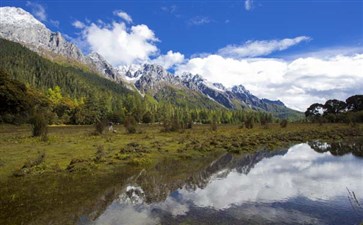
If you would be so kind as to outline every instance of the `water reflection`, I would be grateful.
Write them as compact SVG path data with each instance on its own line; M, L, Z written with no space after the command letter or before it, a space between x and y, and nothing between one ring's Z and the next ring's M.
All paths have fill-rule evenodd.
M313 141L308 143L315 151L323 153L324 152L329 152L333 155L337 156L341 156L350 153L358 157L363 157L363 139L358 139L360 140L355 140L352 142L337 142L329 143L317 141Z
M236 157L229 155L223 156L202 170L195 172L178 190L172 185L164 183L156 183L155 180L162 181L163 173L158 175L145 173L134 180L118 198L107 209L101 216L88 224L172 224L184 222L195 224L239 224L243 223L254 224L358 224L363 221L363 159L356 156L361 155L361 148L357 150L353 146L354 152L348 154L343 145L338 145L339 151L333 150L333 146L325 143L312 142L308 144L298 144L286 150L272 153L262 152L251 155ZM161 194L149 193L145 190L151 190L158 193L164 193L165 198L160 198ZM158 196L154 201L150 196ZM153 189L148 188L152 182ZM338 157L333 155L343 155Z

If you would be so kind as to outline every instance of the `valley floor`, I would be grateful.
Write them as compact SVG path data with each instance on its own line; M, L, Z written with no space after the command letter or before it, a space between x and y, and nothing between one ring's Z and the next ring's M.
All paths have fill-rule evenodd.
M182 159L204 157L212 153L221 153L226 152L239 153L248 152L262 148L270 150L285 145L316 139L324 140L329 139L337 140L349 137L362 136L362 124L354 127L344 124L295 124L291 123L286 128L282 128L277 124L270 124L266 127L258 126L252 129L240 128L236 125L219 125L217 131L212 131L209 125L194 125L192 129L183 130L176 132L161 132L162 127L158 125L139 125L136 134L127 134L122 125L114 127L115 132L106 131L103 135L94 135L94 126L49 126L48 141L43 141L39 138L31 137L31 127L26 125L20 126L0 125L0 182L10 177L28 176L34 174L68 172L68 173L86 171L106 171L111 170L121 165L128 165L144 167L164 157L171 157Z
M168 160L175 165L175 171L168 171L170 177L162 178L172 180L177 186L178 181L187 180L193 171L211 163L215 157L227 152L236 154L252 152L261 149L272 150L298 143L314 140L338 140L350 138L363 138L362 124L353 127L346 124L299 124L289 123L286 128L281 128L279 124L271 124L267 127L257 126L252 129L240 128L236 125L219 125L217 131L212 131L210 125L194 125L192 129L183 130L176 132L161 132L162 127L158 125L139 125L136 134L127 134L123 126L115 126L116 133L107 131L101 135L94 135L94 126L49 126L48 141L43 141L39 138L31 137L31 128L27 125L17 126L0 124L0 209L1 213L0 224L21 224L26 220L30 224L49 224L49 220L54 224L68 224L75 219L75 214L83 215L85 209L95 210L90 206L102 207L101 203L94 203L95 199L107 199L107 196L99 197L110 192L110 200L116 194L114 184L121 185L121 180L125 180L145 169L153 168L157 171L162 169L157 162ZM35 222L30 223L33 218Z

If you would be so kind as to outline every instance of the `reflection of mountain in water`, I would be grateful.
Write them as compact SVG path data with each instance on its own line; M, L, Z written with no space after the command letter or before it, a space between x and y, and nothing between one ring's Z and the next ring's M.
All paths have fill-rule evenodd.
M230 154L226 154L222 156L210 164L207 168L203 170L198 172L189 178L185 185L186 189L195 190L197 187L202 189L207 185L210 180L217 178L221 179L227 176L232 170L236 170L239 173L248 174L253 167L264 158L269 158L276 155L282 155L286 153L286 149L281 151L277 151L271 152L263 151L252 154L249 154L241 156L234 155Z
M341 156L350 153L358 157L363 157L363 139L358 139L360 140L356 140L353 142L346 142L348 141L342 142L335 142L329 143L317 141L308 142L309 146L317 152L321 153L326 152L330 152L332 155L337 156Z
M203 167L199 165L199 168L191 166L189 161L172 160L168 159L161 162L153 169L149 171L143 171L136 179L132 180L132 185L129 186L125 196L122 197L123 201L128 202L127 196L133 196L134 199L136 193L142 193L137 199L143 199L143 202L148 203L161 202L165 200L171 193L179 188L183 188L190 191L196 190L197 188L204 189L211 180L226 178L231 171L236 171L237 173L248 174L254 167L257 163L266 158L270 158L274 156L286 154L287 150L280 150L271 152L265 151L244 155L225 154ZM354 156L362 157L363 147L363 142L354 142L350 143L344 142L327 143L316 141L308 143L311 148L320 153L329 151L333 155L340 156L351 152ZM134 184L136 189L130 188Z
M252 154L240 155L224 154L212 162L208 165L197 168L192 166L189 161L171 160L165 160L160 163L152 170L148 171L144 171L131 183L126 192L126 196L133 196L135 199L135 194L140 193L142 194L138 198L143 198L146 203L160 202L165 200L170 194L172 192L179 188L183 187L188 190L194 190L198 188L202 189L206 187L211 180L225 178L233 169L239 173L248 174L253 167L264 158L269 158L277 155L281 155L285 154L287 150L271 152L263 151ZM131 200L126 200L124 195L122 199L128 202L134 202ZM140 187L143 192L139 191ZM130 188L134 186L136 188Z
M251 154L243 155L224 154L211 162L211 159L200 160L182 160L166 159L157 164L155 167L147 171L143 170L138 174L127 179L128 185L117 185L109 189L95 205L93 213L80 219L79 224L89 224L99 216L115 198L117 203L135 205L150 204L158 202L164 202L171 193L179 188L184 188L188 190L195 190L198 188L202 189L206 187L211 180L218 179L222 179L228 175L231 171L236 171L247 175L256 164L265 158L269 158L278 155L286 154L286 150L270 152L264 151Z
M286 150L273 152L267 152L263 151L252 154L238 156L229 154L221 155L214 161L210 158L194 160L176 160L166 159L148 171L144 170L139 174L129 179L120 194L94 222L90 224L177 224L189 221L195 224L242 224L246 223L261 224L342 224L342 221L357 222L363 216L360 205L362 200L361 182L362 176L361 172L362 161L353 155L347 155L339 158L333 155L343 155L351 149L357 154L362 151L361 144L348 144L348 148L341 144L329 144L311 141L310 145L315 151L306 144L298 144ZM322 154L316 152L335 152Z

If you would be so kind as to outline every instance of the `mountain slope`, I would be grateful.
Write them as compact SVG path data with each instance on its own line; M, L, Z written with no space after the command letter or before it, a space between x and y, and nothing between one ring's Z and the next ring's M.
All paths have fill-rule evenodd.
M0 54L0 63L2 70L6 71L12 78L20 81L31 86L45 91L49 88L53 88L56 86L60 86L64 92L73 98L78 98L91 95L95 92L100 92L107 93L118 96L122 96L132 92L121 84L116 83L106 79L94 73L86 72L74 67L61 65L52 62L42 57L19 44L0 38L0 47L2 54Z

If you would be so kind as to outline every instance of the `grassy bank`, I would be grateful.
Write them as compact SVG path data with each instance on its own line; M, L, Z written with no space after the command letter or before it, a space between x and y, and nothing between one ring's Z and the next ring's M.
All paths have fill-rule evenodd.
M116 132L106 132L101 135L94 135L94 126L53 126L49 128L49 139L45 141L31 137L31 130L29 126L22 126L0 125L0 181L4 181L10 177L16 177L47 173L57 173L61 172L74 173L85 171L109 172L120 166L128 165L144 167L154 163L164 157L168 157L182 159L203 157L211 153L226 152L238 153L254 151L258 148L274 149L279 146L316 139L330 139L339 140L347 137L362 136L362 126L351 127L345 124L289 124L286 128L282 128L277 124L270 124L268 128L259 126L252 129L242 129L237 126L227 125L218 127L217 131L212 131L209 125L198 125L190 129L177 132L161 132L161 127L157 125L139 126L137 134L127 134L122 126L115 126Z

